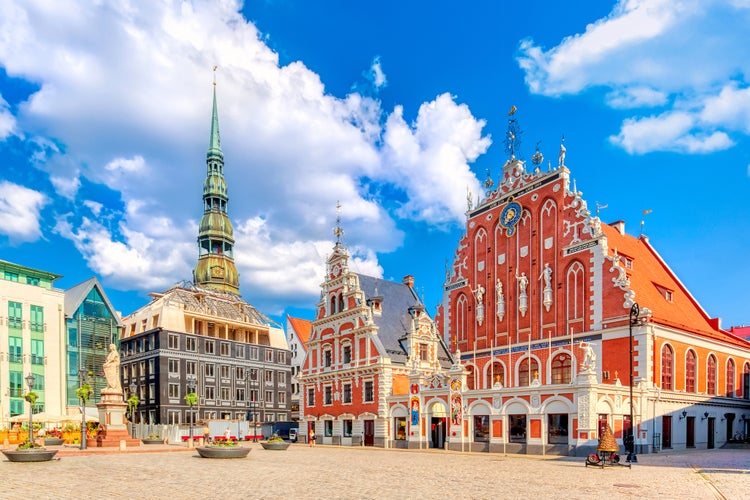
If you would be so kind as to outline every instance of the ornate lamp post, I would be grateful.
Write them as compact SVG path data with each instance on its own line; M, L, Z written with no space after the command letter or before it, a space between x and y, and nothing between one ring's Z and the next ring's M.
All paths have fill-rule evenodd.
M629 385L630 397L630 426L628 440L628 452L627 461L630 463L637 463L637 458L635 450L635 428L634 413L633 390L633 353L633 326L638 325L639 321L638 317L640 312L638 303L633 303L629 316L629 348L630 352L629 361L630 381Z
M81 385L78 395L81 403L81 411L82 419L81 428L80 449L83 450L87 449L87 444L86 440L87 436L86 429L86 416L85 411L89 388L86 382L87 371L81 367L78 372Z
M189 443L192 445L194 437L194 416L193 407L197 399L197 395L195 394L196 386L196 381L194 376L187 376L187 387L188 393L185 398L186 403L189 405L190 411Z
M34 442L33 433L33 423L32 418L33 410L35 399L31 396L36 378L33 374L29 373L25 378L29 391L29 396L28 400L30 405L29 408L29 436L28 441L30 445Z

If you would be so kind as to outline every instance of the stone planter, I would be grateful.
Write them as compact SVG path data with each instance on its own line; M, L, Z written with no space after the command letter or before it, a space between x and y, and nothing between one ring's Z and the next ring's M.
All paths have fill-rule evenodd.
M144 438L140 440L143 442L141 443L149 445L150 444L163 444L163 440L161 439L156 439Z
M202 458L216 458L220 459L245 458L252 449L238 446L232 447L211 446L205 447L195 447Z
M263 449L268 450L286 450L290 445L290 443L281 441L283 442L261 442Z
M62 438L50 437L45 437L44 440L44 445L47 446L57 446L61 445L65 442Z
M35 462L50 461L59 450L33 449L28 450L3 450L2 452L10 462Z

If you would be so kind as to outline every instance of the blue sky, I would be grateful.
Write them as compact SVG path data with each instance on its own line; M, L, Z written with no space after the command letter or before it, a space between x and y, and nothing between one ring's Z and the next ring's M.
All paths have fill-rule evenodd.
M398 281L412 273L431 313L439 302L446 261L451 260L464 227L467 188L476 197L489 169L496 182L506 157L503 141L509 109L515 104L523 131L520 158L529 160L538 142L545 157L555 161L562 136L567 149L566 163L590 207L606 203L599 216L606 222L625 219L627 232L637 236L646 209L644 233L709 315L723 318L723 327L750 323L747 295L750 230L750 50L745 38L750 21L750 2L640 0L616 2L385 1L370 3L324 0L141 2L118 6L104 2L0 1L0 258L65 275L57 284L66 289L96 274L116 307L126 315L148 302L147 295L190 277L197 258L196 238L210 127L212 67L216 64L220 125L242 295L277 320L286 312L311 319L332 240L338 200L355 271Z

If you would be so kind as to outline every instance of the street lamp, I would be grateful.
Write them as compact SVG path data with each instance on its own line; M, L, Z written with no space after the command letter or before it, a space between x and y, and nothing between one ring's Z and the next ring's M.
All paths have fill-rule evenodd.
M628 439L629 439L627 462L632 463L637 463L637 456L635 450L635 437L634 433L635 429L633 393L633 353L633 326L638 325L639 305L634 302L630 310L629 319L629 346L630 354L629 359L630 381L629 385L630 397L630 427Z
M196 397L195 393L196 387L196 382L195 377L191 376L187 376L187 388L189 397L185 398L190 408L190 420L189 437L189 441L192 445L193 442L194 434L193 426L194 428L194 417L193 406L195 403Z
M87 373L85 369L80 368L78 372L79 378L81 385L80 391L81 391L79 395L81 404L81 411L82 419L81 430L80 449L83 450L87 449L86 434L86 422L85 405L87 397L87 394L83 394L89 389L86 386L86 377Z
M28 441L30 446L34 442L33 437L33 426L32 415L33 411L34 401L33 397L29 397L28 400L30 405L29 408L29 436ZM29 394L31 394L33 390L34 385L36 377L31 373L25 377L26 382L29 390Z
M135 419L137 407L139 401L136 395L137 385L132 379L129 385L129 392L128 403L129 415L130 423L129 424L131 432L131 437L136 437L136 425Z

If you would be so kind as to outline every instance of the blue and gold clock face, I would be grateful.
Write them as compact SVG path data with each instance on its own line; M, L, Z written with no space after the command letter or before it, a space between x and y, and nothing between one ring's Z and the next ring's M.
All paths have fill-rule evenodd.
M506 236L509 237L515 234L517 224L521 216L522 208L519 203L511 200L503 209L501 212L499 221L500 225L506 229Z

